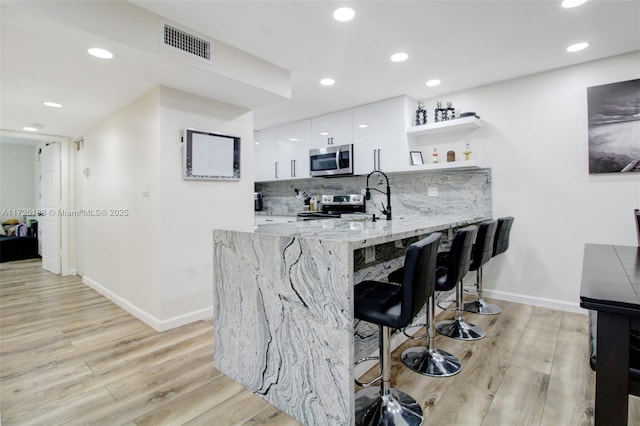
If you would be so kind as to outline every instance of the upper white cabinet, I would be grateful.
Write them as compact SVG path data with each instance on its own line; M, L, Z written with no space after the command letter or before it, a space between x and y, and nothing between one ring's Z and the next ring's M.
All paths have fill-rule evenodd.
M276 133L277 128L269 128L254 132L254 177L255 181L267 181L274 180L276 175L275 167L277 167L276 160L276 142L277 138Z
M297 122L289 123L256 132L254 138L257 143L254 150L255 156L254 160L255 166L255 181L271 181L281 179L294 179L309 178L309 154L311 134L311 120L302 120Z
M407 108L410 101L405 97L399 97L354 108L353 117L355 174L366 174L374 170L381 170L385 172L403 171L409 169L410 159L406 133L407 123Z
M353 143L353 111L351 109L311 118L311 130L312 134L311 143L311 148L320 148L329 145L336 145L349 144Z
M294 179L309 178L309 152L311 141L311 120L307 119L279 126L279 133L282 146L281 153L278 158L283 162L283 179Z

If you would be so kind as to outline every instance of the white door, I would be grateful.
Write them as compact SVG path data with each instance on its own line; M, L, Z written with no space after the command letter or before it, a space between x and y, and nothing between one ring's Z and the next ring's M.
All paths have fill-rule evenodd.
M60 216L59 211L61 203L61 147L60 143L51 143L42 148L40 159L40 175L41 183L40 208L43 213L38 219L38 232L41 243L42 268L56 274L61 274L61 260L60 255L61 235Z

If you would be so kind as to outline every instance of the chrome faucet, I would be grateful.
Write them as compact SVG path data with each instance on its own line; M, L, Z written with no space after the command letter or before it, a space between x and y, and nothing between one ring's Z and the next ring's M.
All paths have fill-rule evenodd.
M365 198L367 200L371 200L371 190L379 192L387 196L387 205L386 209L383 203L382 207L383 207L382 213L386 215L387 220L392 220L391 205L391 193L388 176L383 172L379 170L374 170L367 175ZM386 182L386 193L376 188L369 188L369 179L374 173L379 173L385 178Z

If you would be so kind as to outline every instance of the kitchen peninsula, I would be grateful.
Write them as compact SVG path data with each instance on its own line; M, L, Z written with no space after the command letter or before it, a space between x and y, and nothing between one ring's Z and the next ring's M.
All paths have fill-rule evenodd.
M434 231L444 231L484 220L490 217L438 216L407 216L385 221L334 219L258 226L253 233L214 229L214 364L219 370L306 425L353 425L354 399L354 336L353 285L363 279L384 279L389 268L401 265L407 245Z

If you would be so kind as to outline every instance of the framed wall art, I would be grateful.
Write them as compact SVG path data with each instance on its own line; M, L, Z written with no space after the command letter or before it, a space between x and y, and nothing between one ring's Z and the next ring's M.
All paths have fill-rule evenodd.
M183 144L183 178L199 180L240 180L240 137L200 131L187 128L184 133Z
M411 151L410 154L411 161L411 165L423 165L424 163L422 153L421 151Z
M587 88L588 111L589 174L640 172L640 79L626 81L591 87Z

